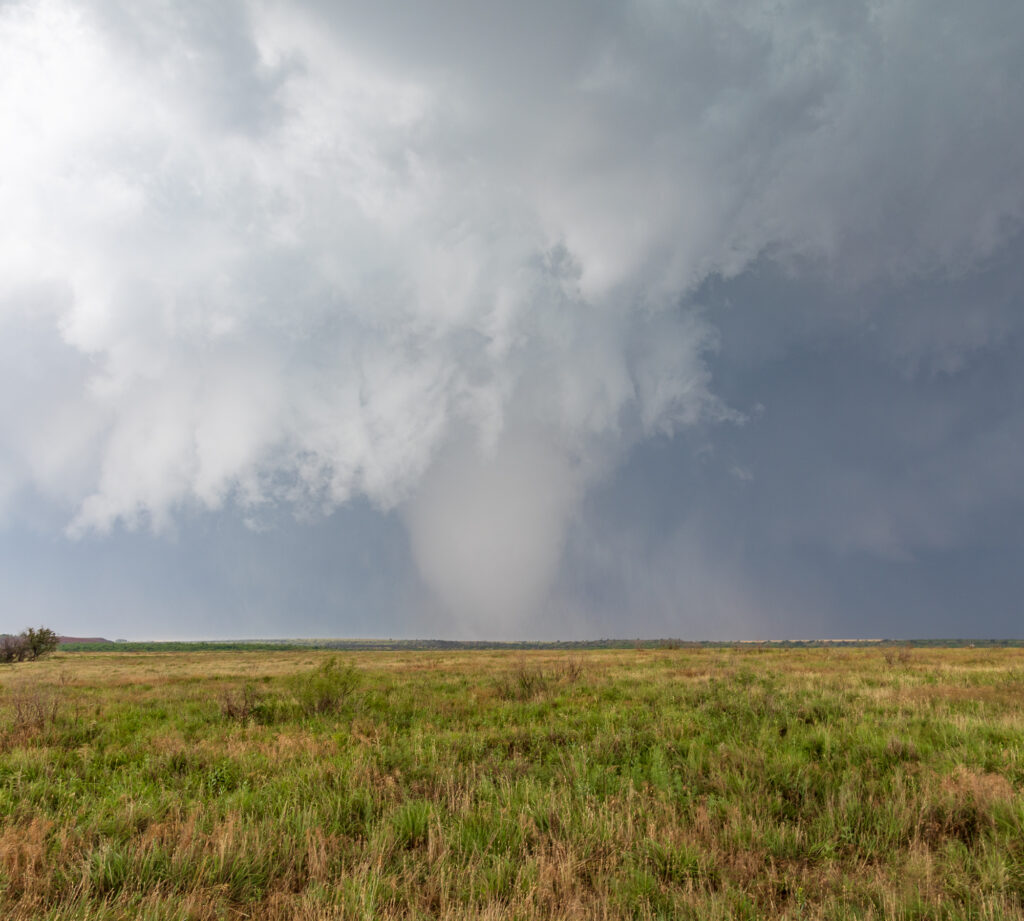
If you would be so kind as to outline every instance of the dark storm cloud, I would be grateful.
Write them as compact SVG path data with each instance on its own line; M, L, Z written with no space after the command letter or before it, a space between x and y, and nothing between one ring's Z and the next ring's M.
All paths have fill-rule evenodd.
M614 623L633 623L636 632L698 636L1020 636L1021 559L1024 537L1024 485L1019 474L1024 448L1024 321L1019 292L1021 244L1015 241L1002 261L956 283L889 286L853 295L762 268L750 276L707 286L702 293L721 330L721 349L711 365L717 388L731 404L751 408L746 425L697 429L641 446L613 480L591 495L569 563L562 594L587 608L608 633ZM911 340L905 330L916 325L922 333Z
M0 324L3 392L26 396L0 402L0 510L8 529L55 529L88 543L123 528L170 534L197 514L317 540L311 522L363 498L406 523L413 560L447 624L472 633L551 628L529 612L560 610L567 630L659 598L646 630L701 623L733 632L849 618L834 589L859 555L893 565L931 554L971 554L994 512L1020 502L1012 460L1020 444L1020 224L1024 213L1023 10L1017 3L666 4L365 5L249 3L73 4L16 2L0 8L0 121L10 128L0 152ZM671 437L675 476L647 483L637 471L649 446ZM618 492L648 494L619 544L609 538Z

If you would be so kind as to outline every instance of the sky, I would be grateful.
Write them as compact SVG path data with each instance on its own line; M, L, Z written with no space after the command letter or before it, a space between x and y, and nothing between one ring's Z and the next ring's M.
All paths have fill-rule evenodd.
M601 638L1024 637L1024 6L1014 0L848 0L409 3L0 0L0 633L42 623L64 634L134 639L273 637Z

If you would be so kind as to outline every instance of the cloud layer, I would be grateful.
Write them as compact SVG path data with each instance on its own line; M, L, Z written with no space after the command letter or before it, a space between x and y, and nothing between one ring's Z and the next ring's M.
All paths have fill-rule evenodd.
M954 374L1020 332L1018 289L943 302L942 292L996 275L1024 217L1023 11L1017 3L725 4L518 4L489 13L462 3L372 5L171 2L152 8L47 0L0 7L0 125L0 352L0 521L22 524L38 502L58 511L72 537L142 527L166 531L187 511L228 509L260 528L280 505L313 518L359 497L403 512L423 578L464 621L536 608L547 594L584 497L645 440L723 423L733 427L756 411L757 393L724 396L711 371L732 354L752 367L811 338L872 331L875 353L909 375ZM765 267L804 286L801 305L765 304L751 279ZM950 482L939 459L933 466L937 491ZM715 302L714 284L741 301ZM920 542L941 541L938 524Z

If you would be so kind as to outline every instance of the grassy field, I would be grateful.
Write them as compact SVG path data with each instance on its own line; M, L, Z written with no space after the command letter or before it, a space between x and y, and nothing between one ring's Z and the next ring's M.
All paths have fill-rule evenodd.
M1024 917L1024 649L777 649L713 649L328 653L314 650L70 653L0 669L0 917L12 919L429 918L800 918L991 919Z

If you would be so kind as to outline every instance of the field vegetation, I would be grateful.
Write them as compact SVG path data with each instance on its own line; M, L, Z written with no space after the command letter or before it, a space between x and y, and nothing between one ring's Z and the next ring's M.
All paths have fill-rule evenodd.
M436 651L207 650L196 652L69 652L0 668L0 917L11 919L582 918L993 919L1024 917L1024 653L1021 649L787 648L736 647L566 651Z

